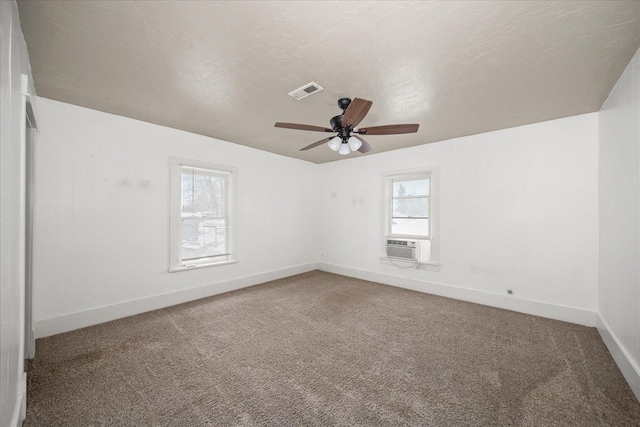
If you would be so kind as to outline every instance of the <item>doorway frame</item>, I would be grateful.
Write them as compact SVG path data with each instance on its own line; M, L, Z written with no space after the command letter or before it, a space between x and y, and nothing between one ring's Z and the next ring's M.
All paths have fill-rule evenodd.
M21 74L21 109L23 113L21 117L20 176L20 207L21 211L20 232L20 249L22 256L21 269L22 273L20 294L23 304L21 317L24 323L21 328L24 332L24 353L20 360L35 358L35 330L33 316L33 239L35 175L35 145L37 129L37 124L35 110L35 92L32 79L26 74Z

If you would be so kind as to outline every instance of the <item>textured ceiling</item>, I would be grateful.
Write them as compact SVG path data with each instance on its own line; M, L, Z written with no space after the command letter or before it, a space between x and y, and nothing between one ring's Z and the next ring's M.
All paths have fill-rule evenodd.
M374 103L362 126L402 123L420 123L418 134L365 137L374 149L369 154L598 110L640 43L640 2L304 2L259 2L19 1L20 18L30 54L37 95L205 135L313 162L324 162L346 158L323 146L301 153L299 149L327 135L320 133L273 128L275 121L294 122L326 126L331 117L340 113L336 100L344 96L370 99ZM287 93L313 80L325 89L298 102Z

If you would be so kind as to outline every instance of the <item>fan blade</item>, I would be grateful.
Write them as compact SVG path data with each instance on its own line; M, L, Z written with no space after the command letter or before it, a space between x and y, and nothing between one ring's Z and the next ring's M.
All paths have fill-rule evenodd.
M414 133L418 131L419 124L402 124L400 125L392 125L378 126L366 128L359 129L358 132L362 134L369 135L386 135L399 134Z
M351 101L343 117L342 122L343 126L351 125L353 127L357 126L363 119L367 114L372 105L371 101L356 98Z
M356 138L361 141L362 145L361 146L357 151L362 152L360 153L365 153L371 150L372 146L371 148L370 144L360 137L355 135L352 135Z
M286 128L290 129L303 130L311 131L328 132L334 132L333 129L317 126L301 124L289 123L285 123L277 122L274 127Z
M316 142L309 145L301 149L300 150L300 151L304 151L314 148L330 141L333 137L328 137Z

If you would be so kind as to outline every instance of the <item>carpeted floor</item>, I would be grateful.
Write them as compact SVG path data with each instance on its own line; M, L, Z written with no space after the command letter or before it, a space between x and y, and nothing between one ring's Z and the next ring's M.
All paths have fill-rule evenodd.
M595 329L381 285L322 272L315 271L250 288L38 340L36 358L29 364L27 426L90 426L94 425L135 426L265 425L286 426L302 425L541 426L640 426L640 406L613 361Z

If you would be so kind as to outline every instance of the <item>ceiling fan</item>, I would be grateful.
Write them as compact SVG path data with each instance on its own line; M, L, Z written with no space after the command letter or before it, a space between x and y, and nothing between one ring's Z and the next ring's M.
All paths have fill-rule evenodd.
M346 156L352 151L357 151L365 153L371 150L371 145L357 135L386 135L412 133L417 132L419 124L411 124L387 125L355 129L364 118L372 105L372 101L356 98L352 100L348 98L340 98L337 105L343 110L343 114L335 116L330 120L331 128L301 124L277 122L274 127L331 133L337 133L336 136L328 137L304 147L299 151L304 151L321 145L327 142L330 149Z

